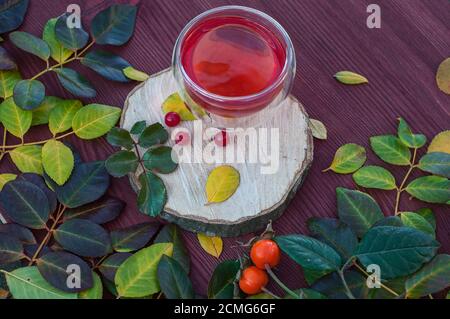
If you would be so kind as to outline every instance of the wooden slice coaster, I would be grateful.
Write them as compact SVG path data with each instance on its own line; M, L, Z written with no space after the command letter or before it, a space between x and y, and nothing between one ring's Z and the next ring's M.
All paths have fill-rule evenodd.
M181 162L176 171L167 175L159 174L167 187L168 201L161 217L187 230L225 237L233 237L263 229L270 220L274 220L282 214L304 180L313 158L313 141L309 125L309 118L300 102L294 96L290 96L276 108L276 112L261 111L258 116L267 117L265 124L259 128L268 128L269 145L272 127L280 134L276 139L279 145L279 166L276 174L261 174L262 167L268 167L268 164L254 163L237 163L225 164L235 167L240 173L240 186L231 198L221 203L206 205L205 183L210 172L214 167L224 164L188 163ZM177 91L177 86L170 68L152 76L129 93L126 99L120 126L129 130L135 122L145 120L149 125L157 122L164 123L164 116L161 110L161 106L168 96ZM139 190L138 176L140 172L129 177L134 190ZM184 121L179 125L193 132L194 122ZM237 149L236 153L248 154L248 142L243 149ZM266 143L267 153L275 154L274 150ZM211 142L206 140L203 146ZM172 140L167 144L174 145Z

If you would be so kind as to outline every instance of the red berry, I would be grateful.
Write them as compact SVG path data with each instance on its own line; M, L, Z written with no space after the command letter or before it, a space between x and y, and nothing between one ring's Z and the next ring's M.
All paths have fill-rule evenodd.
M214 141L217 146L221 147L225 147L227 145L227 141L228 137L226 131L222 131L218 133L214 136Z
M180 123L181 119L178 113L174 112L170 112L165 115L165 121L166 125L170 127L174 127L178 125Z
M189 133L183 131L179 131L175 136L175 144L183 145L187 145L190 141L190 137Z

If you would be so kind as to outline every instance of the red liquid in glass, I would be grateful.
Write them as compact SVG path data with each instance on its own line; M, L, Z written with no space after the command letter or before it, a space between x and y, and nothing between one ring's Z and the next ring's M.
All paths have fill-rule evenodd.
M224 97L243 97L258 94L273 84L279 77L285 63L285 49L277 37L269 30L261 25L249 20L239 17L218 17L201 22L191 30L182 44L181 57L183 68L192 81L207 92ZM281 88L274 90L267 94L246 102L238 101L219 101L206 98L191 88L186 84L188 92L193 99L207 110L226 117L234 117L246 115L256 112L268 105L279 92Z

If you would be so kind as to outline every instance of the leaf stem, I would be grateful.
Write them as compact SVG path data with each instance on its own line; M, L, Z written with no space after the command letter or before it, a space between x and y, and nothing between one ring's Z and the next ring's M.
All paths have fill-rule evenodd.
M80 56L84 54L87 50L93 46L96 40L92 40L84 49L77 54L75 53L73 57L70 58L65 61L49 66L48 60L47 63L47 68L38 73L29 80L34 80L38 78L48 72L52 71L57 68L61 67L64 65L76 60L80 59Z
M6 145L4 148L6 152L6 149L13 149L18 147L25 146L35 145L44 144L49 141L54 139L58 140L74 134L74 131L71 131L67 133L56 137L53 137L49 139L38 141L26 143L24 143L13 145Z
M401 296L392 289L380 282L380 286L384 289L392 294L397 297ZM359 265L355 261L353 265L359 270L367 277L371 276Z
M66 206L62 206L58 212L56 217L52 225L45 236L29 263L30 267L36 260L38 258L41 251L51 238L52 235L59 221L67 207Z
M138 146L139 145L135 142L133 142L136 152L136 156L137 154L139 164L143 170L143 171L145 174L147 170L146 169L143 163L143 162Z
M412 160L410 164L410 166L402 182L398 188L397 189L396 200L395 202L394 215L398 215L400 199L401 198L401 194L404 190L404 187L409 177L413 170L416 166L415 163L417 152L417 148L414 148Z
M342 282L345 289L345 293L349 299L356 299L351 291L348 286L347 281L346 283L344 272L350 263L353 263L354 259L354 257L350 257L345 263L340 270L337 270L337 272Z
M93 265L93 267L91 268L96 269L100 266L100 265L109 255L106 255L102 257Z
M275 299L281 299L280 297L273 293L269 290L264 287L261 290L265 293L269 295Z
M300 296L290 289L274 274L269 265L267 265L266 263L265 268L270 277L287 293L296 299L300 299Z

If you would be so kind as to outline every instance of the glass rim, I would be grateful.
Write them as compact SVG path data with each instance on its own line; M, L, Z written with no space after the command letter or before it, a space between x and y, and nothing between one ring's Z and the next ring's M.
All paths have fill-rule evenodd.
M176 41L175 48L173 54L173 62L174 66L179 68L185 81L187 81L189 85L202 95L210 99L222 102L228 102L250 100L257 99L276 89L284 80L289 72L288 68L290 67L291 62L294 58L293 45L289 35L279 22L264 12L249 7L234 5L230 5L226 6L222 6L208 10L198 15L194 18L183 28ZM283 68L275 81L270 85L261 91L255 94L240 96L225 96L209 92L193 81L187 73L181 61L181 46L186 36L191 30L193 26L203 19L213 14L233 10L242 11L253 14L261 17L275 27L276 30L279 31L286 46L285 52L286 56Z

